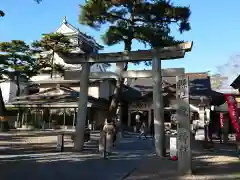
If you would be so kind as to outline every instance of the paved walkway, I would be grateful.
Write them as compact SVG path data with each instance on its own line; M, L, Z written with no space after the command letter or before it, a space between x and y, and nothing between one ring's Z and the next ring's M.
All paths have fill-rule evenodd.
M129 134L118 143L113 155L106 160L102 159L97 151L97 141L100 135L95 132L91 136L92 141L85 144L85 151L80 153L71 152L72 143L69 137L65 137L67 147L65 152L60 153L55 151L56 143L56 136L36 133L33 137L20 137L4 136L0 134L0 158L1 180L10 180L18 178L18 180L32 180L33 178L37 180L48 180L52 179L65 180L71 179L72 180L78 179L85 180L99 180L103 179L108 180L160 180L202 180L227 180L240 179L240 164L239 160L236 156L234 147L218 144L215 145L215 152L203 151L197 142L194 144L193 163L194 176L182 177L177 176L177 162L166 159L160 159L153 154L154 150L152 139L144 140L139 140L135 134Z
M96 150L96 142L90 142L85 146L90 149L81 153L69 152L46 152L38 151L37 147L34 151L28 152L23 149L16 151L9 151L12 153L4 153L7 149L0 151L0 158L1 180L10 180L14 179L23 180L33 180L31 179L40 180L51 180L55 179L62 180L69 180L67 179L76 180L102 180L100 179L109 180L120 180L130 172L131 172L140 164L141 164L145 157L150 156L153 151L152 140L140 140L134 135L129 135L121 140L114 151L114 155L110 156L109 159L105 160L100 157ZM96 133L93 138L97 139ZM3 146L6 147L6 142ZM0 140L1 143L4 140Z
M177 161L172 161L167 158L165 159L159 159L158 157L154 156L145 159L143 165L138 168L124 180L160 180L158 179L165 180L240 180L240 160L237 158L236 153L234 146L220 144L216 144L213 152L201 150L200 147L195 146L193 153L193 174L196 174L191 176L177 176Z

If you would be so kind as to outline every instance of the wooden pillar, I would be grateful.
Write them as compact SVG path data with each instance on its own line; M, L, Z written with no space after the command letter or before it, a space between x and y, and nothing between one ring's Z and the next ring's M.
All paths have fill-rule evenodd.
M73 121L73 127L75 127L76 115L76 108L74 108Z
M80 77L80 89L78 106L77 121L75 138L74 139L74 149L77 151L81 151L83 147L84 141L84 136L85 126L87 114L88 97L89 79L90 67L90 63L83 63L82 65L82 69Z
M155 56L152 63L153 81L153 96L154 116L154 122L155 142L156 154L161 157L167 156L166 155L165 137L165 133L164 128L165 128L164 123L164 106L162 92L162 84L161 65L161 60L160 60L156 57Z
M49 129L53 128L51 126L52 122L51 124L52 120L52 112L50 108L49 111Z
M19 128L19 123L20 125L19 119L20 121L20 115L19 110L17 114L17 119L15 123L15 128Z
M131 125L131 110L128 110L128 127L132 126Z
M151 128L151 107L148 111L148 127Z
M65 130L66 118L66 109L64 107L63 118L63 124Z
M23 126L25 116L25 112L22 112L21 124L21 128L22 128L22 124Z
M190 116L189 95L188 78L185 78L183 74L182 76L178 76L176 79L177 81L176 86L177 106L177 111L176 113L178 125L177 138L178 159L178 170L180 174L191 174L192 172L192 165L191 144L191 135Z
M35 110L35 117L34 115L35 119L34 117L35 124L37 121L37 107Z

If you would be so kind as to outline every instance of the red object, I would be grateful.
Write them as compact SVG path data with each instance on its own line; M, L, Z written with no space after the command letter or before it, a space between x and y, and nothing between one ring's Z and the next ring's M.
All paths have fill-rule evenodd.
M171 160L176 161L177 160L177 156L173 156L172 155Z
M239 117L237 109L237 102L234 96L230 94L224 94L225 99L228 105L228 110L232 124L235 130L236 134L236 139L238 139L240 135L239 121L238 123L238 121Z
M220 128L223 128L223 124L224 116L222 112L220 112Z

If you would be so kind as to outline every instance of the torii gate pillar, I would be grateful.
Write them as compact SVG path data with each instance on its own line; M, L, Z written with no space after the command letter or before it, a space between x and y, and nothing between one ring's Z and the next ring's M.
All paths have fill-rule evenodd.
M156 154L161 157L167 156L166 155L165 137L165 133L164 128L165 128L164 123L164 108L162 90L162 83L161 64L161 60L160 60L156 57L154 57L152 63L153 83L153 97L154 117L154 128L155 144Z
M83 147L84 143L84 136L85 126L87 115L88 94L89 84L89 83L90 63L86 62L82 64L82 71L80 77L80 89L78 105L77 118L76 128L74 140L74 149L77 151L81 151Z

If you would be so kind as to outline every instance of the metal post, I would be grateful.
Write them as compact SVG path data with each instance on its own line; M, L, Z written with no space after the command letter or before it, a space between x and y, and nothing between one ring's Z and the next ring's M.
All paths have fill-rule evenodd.
M82 69L80 77L80 90L78 106L77 121L76 130L76 134L74 140L74 149L78 151L81 151L83 147L84 141L84 134L86 121L87 113L88 95L89 81L90 63L83 63L82 65Z
M164 116L164 106L162 92L162 85L161 66L161 60L160 60L156 57L154 57L152 65L153 77L153 96L154 116L154 122L155 142L155 146L157 155L161 157L165 157L166 155L165 139L165 135Z

